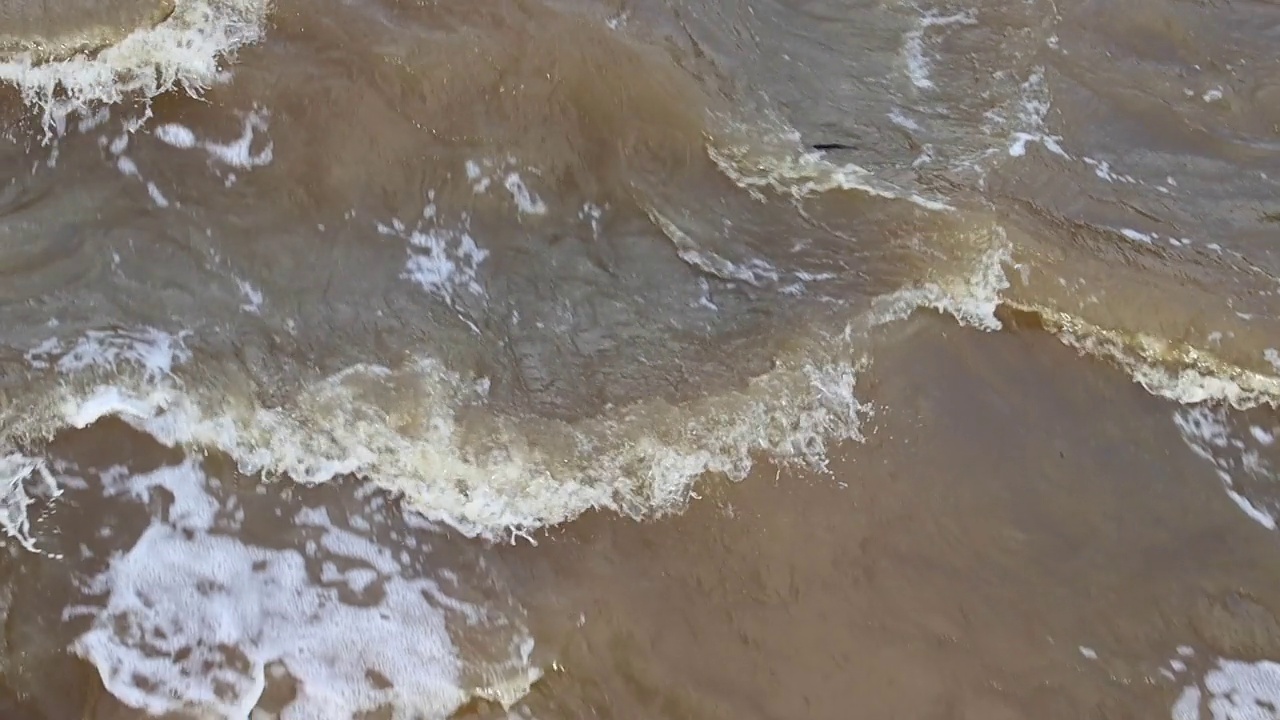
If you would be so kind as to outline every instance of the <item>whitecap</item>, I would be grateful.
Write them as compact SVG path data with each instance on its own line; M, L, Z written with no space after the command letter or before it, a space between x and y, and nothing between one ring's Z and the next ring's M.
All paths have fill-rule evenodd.
M222 66L231 53L262 38L269 6L268 0L177 0L173 12L155 27L139 28L115 44L93 53L81 53L72 57L42 62L28 54L0 59L0 81L14 85L28 104L41 110L47 138L72 114L91 116L102 106L114 104L132 96L147 99L178 88L193 95L227 78Z

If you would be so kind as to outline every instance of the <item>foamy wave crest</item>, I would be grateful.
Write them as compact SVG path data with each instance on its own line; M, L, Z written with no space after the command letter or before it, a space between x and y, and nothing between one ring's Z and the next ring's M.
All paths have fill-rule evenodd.
M877 322L886 323L902 319L921 308L928 308L953 317L960 324L986 331L998 331L1004 326L996 314L997 308L1004 302L1003 293L1010 285L1005 267L1012 264L1012 247L1003 229L996 226L987 230L959 234L954 238L952 251L959 256L954 263L947 263L948 270L876 300L874 316ZM956 273L955 265L963 269Z
M990 229L958 234L951 238L956 258L944 264L949 270L877 299L874 305L874 319L881 324L903 319L919 309L928 308L952 317L962 325L991 332L1004 328L996 312L1001 306L1036 316L1043 327L1070 348L1116 365L1151 394L1187 405L1221 401L1241 411L1261 406L1280 407L1280 376L1265 371L1264 365L1280 370L1274 349L1261 354L1257 370L1232 363L1202 349L1140 332L1127 332L1095 325L1049 306L1019 301L1005 293L1011 287L1005 269L1016 266L1014 248L998 225Z
M0 60L0 81L17 86L26 102L42 111L47 137L71 115L96 106L118 103L129 97L150 98L177 88L195 95L224 78L223 61L237 49L260 40L269 10L269 0L177 0L173 12L156 26L137 29L119 41L95 52L81 52L71 57L47 60L28 52Z
M278 475L309 485L352 474L400 494L420 513L475 537L508 538L569 520L592 508L605 509L640 518L680 510L693 495L693 483L707 472L741 480L759 456L822 466L830 442L862 439L861 426L872 410L857 399L855 382L866 358L868 331L925 307L951 314L965 324L990 331L1001 327L995 312L1007 283L1008 241L997 229L981 228L957 238L955 252L921 283L880 299L867 311L826 333L815 332L793 353L776 357L773 369L729 391L675 403L654 397L572 422L500 412L490 400L488 378L461 374L425 356L395 367L361 364L297 388L268 407L257 400L241 368L222 369L201 355L199 338L144 330L90 333L78 341L47 342L27 353L27 363L53 380L38 400L0 410L7 438L30 451L46 437L63 428L85 428L105 418L118 418L167 445L218 451L235 459L243 473Z
M1038 305L1009 302L1011 307L1038 316L1043 325L1066 345L1079 351L1116 364L1152 394L1183 404L1219 401L1241 410L1262 406L1280 406L1280 377L1227 362L1204 350L1144 333L1131 333L1097 326L1065 313Z
M756 453L822 465L827 443L834 439L861 439L860 423L869 411L853 394L861 358L851 338L821 339L800 358L780 358L775 369L734 391L677 404L653 399L574 422L502 414L488 403L488 379L458 375L433 359L422 359L394 368L360 364L301 388L279 407L263 407L248 393L236 393L198 362L184 368L186 345L140 336L133 351L121 352L121 341L76 343L57 356L35 355L51 374L64 367L41 401L4 412L9 440L33 444L62 428L85 428L108 416L118 418L165 444L224 452L247 474L281 475L309 485L353 474L402 495L413 508L468 535L497 539L566 521L591 508L609 509L640 518L678 509L690 498L693 481L707 472L740 479L748 473ZM91 361L82 347L108 348Z

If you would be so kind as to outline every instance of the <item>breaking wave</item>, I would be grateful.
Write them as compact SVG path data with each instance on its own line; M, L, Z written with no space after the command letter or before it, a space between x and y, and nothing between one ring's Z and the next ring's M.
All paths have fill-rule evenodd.
M167 445L222 451L236 460L242 472L285 476L301 483L318 483L353 474L400 494L426 517L447 523L467 534L496 538L566 521L590 508L607 508L639 517L675 508L687 499L692 481L704 472L719 472L738 479L747 473L755 451L818 463L830 438L860 438L859 425L867 410L853 395L859 359L845 347L832 347L828 354L781 362L777 369L734 392L675 406L662 401L641 402L607 415L571 423L497 416L485 409L486 379L461 377L432 360L420 360L399 368L356 366L304 388L286 406L266 408L248 397L234 398L221 387L202 387L182 381L179 371L149 382L150 368L134 367L123 377L95 382L86 375L70 377L44 405L47 412L8 418L7 428L24 428L29 439L66 427L83 428L113 416ZM25 493L12 493L7 531L29 544ZM30 463L15 466L11 486L38 477Z
M1226 361L1203 349L1140 332L1128 332L1100 327L1052 308L1031 304L1008 302L1011 308L1036 316L1043 326L1064 344L1081 352L1115 364L1150 393L1183 404L1222 402L1241 410L1262 406L1280 406L1280 377Z
M47 138L72 115L133 98L148 99L175 89L195 95L226 78L226 60L236 50L261 39L270 7L268 0L177 0L171 13L154 26L141 27L105 46L79 50L68 57L45 57L17 42L18 50L0 59L0 81L17 87L26 103L41 110ZM63 39L59 44L75 46L80 44Z

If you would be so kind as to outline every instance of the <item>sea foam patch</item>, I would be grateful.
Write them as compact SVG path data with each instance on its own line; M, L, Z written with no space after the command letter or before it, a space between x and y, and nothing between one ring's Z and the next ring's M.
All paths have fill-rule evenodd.
M200 137L187 126L171 122L158 125L152 132L155 137L171 147L186 150L200 150L206 153L212 161L231 169L250 170L270 165L274 158L274 143L268 135L270 112L262 107L255 107L247 112L238 112L242 127L239 135L232 139L224 141ZM234 175L228 175L227 184L234 184Z
M1189 669L1188 663L1194 662L1195 654L1191 648L1184 646L1179 648L1177 657L1170 660L1167 667L1161 670L1161 674L1168 679L1185 682L1189 678L1170 709L1171 720L1274 720L1280 717L1280 664L1270 660L1249 661L1217 657L1203 673L1197 673Z
M1174 421L1184 440L1194 453L1211 464L1227 495L1246 516L1269 530L1275 530L1280 513L1276 472L1267 455L1275 453L1273 445L1276 428L1254 425L1246 429L1237 428L1240 419L1226 408L1198 405L1179 409L1174 415Z
M506 190L519 215L546 215L548 206L539 195L528 187L514 156L508 156L502 160L489 159L469 160L464 164L466 175L474 193L478 195L488 193L495 183ZM536 169L525 168L526 172L536 173Z
M1016 107L1011 121L1006 121L1006 125L1012 127L1013 131L1009 139L1008 154L1013 157L1021 157L1027 154L1028 145L1037 143L1050 152L1064 159L1072 158L1062 147L1062 138L1045 131L1045 122L1051 106L1051 97L1045 77L1043 68L1036 66L1020 86Z
M487 294L481 282L480 268L490 253L479 245L471 234L469 216L465 215L453 226L442 224L433 195L428 197L428 201L420 217L415 219L411 225L397 218L385 223L379 222L374 225L381 235L402 239L407 245L408 259L402 276L456 309L464 297L484 299Z
M88 477L107 499L152 508L148 526L130 543L122 532L119 546L107 549L105 570L78 580L85 597L64 612L64 620L89 619L88 629L73 641L72 650L96 667L107 690L128 706L153 714L197 710L229 718L250 718L272 679L290 678L297 693L278 713L283 718L352 717L390 707L395 717L445 718L475 696L511 705L539 675L529 659L533 643L509 597L497 591L500 612L472 601L477 591L433 554L434 531L431 525L402 518L378 492L362 493L355 510L288 503L259 494L239 494L190 460L140 475L118 466ZM256 537L271 537L269 544L244 540L246 517L257 519ZM482 656L461 650L454 636L466 632L469 644L491 648Z
M271 164L274 158L274 144L268 133L270 114L265 108L256 107L251 110L237 113L243 127L238 137L224 141L200 137L187 126L171 122L158 125L150 133L165 145L181 150L205 152L208 158L210 168L223 182L226 187L234 186L238 180L236 171L251 171ZM146 118L123 121L121 130L117 135L102 134L98 140L99 144L110 156L119 174L142 182L155 205L162 209L174 204L155 181L151 180L128 151L137 141L135 135L145 124Z
M28 364L34 369L55 368L60 374L69 375L94 370L120 371L125 364L139 368L149 381L172 375L175 366L189 360L191 356L185 344L188 332L173 334L151 327L111 330L90 330L71 343L53 337L30 349L25 355Z
M61 488L43 460L29 457L16 453L0 456L0 526L8 537L19 543L28 551L39 552L32 529L30 507L40 499L51 500L61 495Z

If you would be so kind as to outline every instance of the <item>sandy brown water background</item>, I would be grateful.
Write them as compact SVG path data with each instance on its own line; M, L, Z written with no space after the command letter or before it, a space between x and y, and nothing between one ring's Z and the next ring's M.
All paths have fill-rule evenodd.
M1280 716L1280 569L1277 536L1280 113L1275 49L1280 17L1271 3L859 2L281 2L180 0L158 14L138 3L101 3L92 14L0 0L0 87L0 475L5 484L3 718L83 718L1144 718L1247 720ZM70 38L51 51L28 27Z

